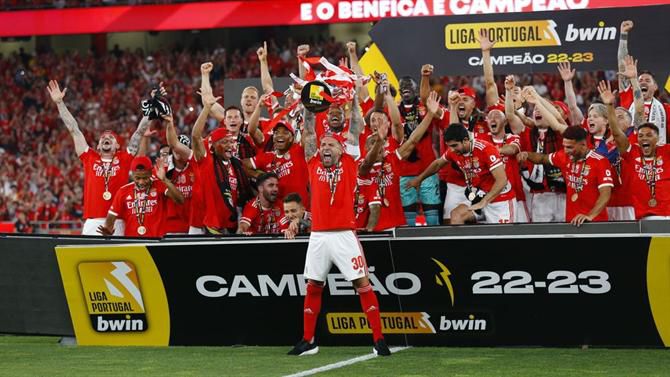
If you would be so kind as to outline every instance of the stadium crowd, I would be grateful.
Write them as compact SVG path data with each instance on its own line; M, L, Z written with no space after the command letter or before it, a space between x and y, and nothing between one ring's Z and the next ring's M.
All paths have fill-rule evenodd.
M79 227L80 220L98 219L84 228L84 234L110 233L158 237L166 233L284 233L291 237L310 228L306 159L317 153L344 151L357 157L366 168L360 169L356 197L357 228L373 231L414 223L422 211L427 224L476 222L605 221L670 215L662 164L669 106L652 98L658 87L650 74L637 70L637 62L627 57L626 40L622 38L618 71L576 72L561 64L556 73L496 77L487 56L494 43L481 34L484 76L432 78L432 65L417 67L417 77L400 79L399 88L390 87L383 74L374 74L376 98L373 102L362 84L355 43L345 45L329 40L298 46L291 41L237 51L176 50L147 53L116 48L103 55L42 53L34 56L22 51L0 59L4 79L0 85L6 96L0 100L0 220L15 222L17 231L47 230L51 221L59 227ZM335 105L318 114L302 110L296 92L318 73L323 79L340 74L350 85L333 93ZM261 77L264 93L249 87L243 92L239 107L222 108L223 78ZM272 78L300 72L292 91L273 87ZM337 169L325 172L323 178L337 191ZM385 142L381 152L367 156L379 138ZM259 118L261 108L266 106L272 119ZM611 119L608 106L618 101L619 106ZM313 57L322 56L332 63L320 65ZM116 217L126 220L126 225L112 226ZM153 193L164 200L141 200ZM633 26L623 23L623 37ZM652 152L650 169L643 161ZM135 183L126 185L130 170ZM632 195L633 189L645 191L645 195ZM143 222L157 216L150 228ZM146 154L154 160L132 158ZM619 90L614 96L609 81ZM398 91L400 104L391 95ZM331 138L337 145L322 144ZM639 196L645 203L632 202Z

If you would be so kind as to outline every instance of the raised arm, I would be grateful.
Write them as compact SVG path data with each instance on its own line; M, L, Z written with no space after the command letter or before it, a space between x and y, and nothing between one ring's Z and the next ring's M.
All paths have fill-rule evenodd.
M362 131L365 124L365 121L361 115L361 111L359 106L358 95L355 95L352 102L352 107L350 124L349 131L347 136L347 140L350 144L355 146L359 144L359 137Z
M375 141L372 148L368 152L365 157L364 161L359 165L358 174L360 176L367 175L375 162L380 153L384 147L388 133L388 123L383 123L377 128L377 132L376 136Z
M167 115L163 115L162 117L165 125L167 142L174 155L178 155L180 159L184 161L188 161L192 153L190 148L180 142L179 142L172 116Z
M203 140L203 133L207 118L214 103L215 103L222 97L214 97L210 92L208 93L200 92L203 99L203 109L199 115L192 129L192 142L195 159L198 161L202 160L207 154Z
M267 59L268 52L267 47L267 42L263 41L263 46L257 50L257 55L259 60L260 66L261 83L262 87L264 93L269 94L273 92L274 90L272 78L270 74ZM272 106L274 107L277 102L277 97L271 96Z
M525 126L521 120L516 113L513 98L514 94L513 92L516 86L515 79L513 75L507 75L505 81L505 88L506 92L505 97L505 112L506 118L512 132L517 135L523 132Z
M554 130L562 134L567 128L565 124L558 121L558 117L561 115L556 113L558 112L553 112L547 107L551 107L554 111L553 105L550 104L547 106L533 87L527 86L522 90L522 94L526 101L534 105L542 115L548 122L550 127Z
M485 80L486 94L486 102L487 106L493 106L497 104L499 99L499 94L494 78L494 74L490 52L496 42L489 38L487 29L481 29L479 35L479 41L482 52L483 71Z
M254 143L258 146L262 146L264 142L264 134L259 128L261 109L268 97L275 98L274 96L267 94L263 94L260 98L254 110L249 119L248 127L248 131L249 135L253 138Z
M316 155L318 149L317 145L315 127L315 114L305 108L304 113L304 118L303 129L301 137L301 140L305 155L305 159L309 161L312 157Z
M137 128L133 134L128 144L127 149L128 153L132 155L136 155L139 150L139 145L142 138L145 133L148 129L150 124L149 118L147 116L143 116L140 121Z
M297 56L298 62L299 76L301 79L305 79L306 71L306 70L300 58L305 58L310 50L310 46L308 44L298 45L296 54Z
M355 41L351 41L346 43L347 50L349 58L350 66L353 72L360 77L364 76L364 72L360 66L359 61L357 54L357 46ZM367 86L362 86L359 92L359 101L366 101L369 97L369 92Z
M166 185L167 189L166 196L178 204L182 204L184 201L184 197L180 190L178 190L166 175L167 164L165 160L159 157L156 162L156 175L158 179Z
M618 123L614 106L616 100L615 95L612 91L610 83L607 81L600 81L598 88L599 93L604 104L607 105L608 119L609 127L611 131L619 152L623 153L628 150L630 143L627 137L618 125Z
M632 30L634 25L633 21L629 20L626 20L621 23L620 30L620 36L617 54L618 69L620 73L621 72L625 71L625 58L628 54L628 33ZM618 76L619 82L619 91L625 91L630 87L631 83L629 79L625 76Z
M211 86L210 79L210 74L213 68L213 63L209 62L201 64L201 88L200 88L202 104L205 105L205 100L202 96L202 94L207 93L213 94L213 90ZM225 116L225 109L220 104L216 103L212 107L210 112L212 117L216 119L220 122L224 120Z
M624 63L624 71L616 73L618 76L626 78L631 86L632 86L634 102L634 114L632 114L633 122L636 127L645 122L644 112L645 110L644 100L638 78L637 64L637 60L634 60L632 56L628 55L623 59Z
M571 124L576 125L581 124L583 120L583 115L577 104L573 83L572 81L575 75L575 69L571 69L570 62L559 63L558 70L562 79L563 79L565 92L565 101L569 108L571 116Z
M448 94L448 103L450 116L449 120L449 124L460 123L461 122L458 116L458 108L460 100L460 94L456 91L450 91Z
M76 120L69 111L63 100L64 97L67 91L67 87L61 91L56 80L51 80L47 86L47 90L52 100L56 105L61 119L65 125L73 140L76 154L79 156L88 150L88 145L83 134L79 128Z
M421 69L420 91L419 95L422 103L425 103L429 95L431 90L430 81L432 74L434 70L434 66L430 64L424 64Z
M439 108L439 104L441 99L436 92L432 91L429 95L425 103L428 111L417 128L411 133L409 137L398 149L398 153L402 159L407 158L411 153L424 135L433 120L435 115Z

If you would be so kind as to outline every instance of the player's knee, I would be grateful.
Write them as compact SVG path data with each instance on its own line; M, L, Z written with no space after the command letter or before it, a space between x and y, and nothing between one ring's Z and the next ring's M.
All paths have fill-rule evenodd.
M467 218L468 212L467 208L463 205L459 205L451 211L450 218L450 224L454 225L459 224L463 224L466 222Z
M359 278L352 281L353 285L356 289L359 289L370 285L369 280L366 276Z

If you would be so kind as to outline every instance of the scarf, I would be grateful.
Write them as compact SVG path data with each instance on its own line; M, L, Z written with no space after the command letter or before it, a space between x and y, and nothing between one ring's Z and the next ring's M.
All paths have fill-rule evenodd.
M401 102L398 106L399 111L404 122L403 124L404 134L404 140L408 140L411 134L418 126L421 122L423 118L420 113L419 108L420 102L418 96L408 109L405 104ZM408 162L415 162L419 160L417 148L414 148L406 160ZM430 132L426 132L423 137L427 136Z
M213 166L216 181L225 204L231 213L229 220L236 222L238 217L236 205L243 207L250 198L255 197L250 182L243 169L240 160L236 158L229 160L235 175L238 181L238 200L236 204L233 200L232 191L230 185L230 176L228 170L221 159L213 155L212 157L214 162Z
M655 124L659 130L659 144L666 144L666 137L667 115L664 107L662 103L655 98L652 98L650 110L649 111L648 122ZM635 118L635 104L634 103L629 107L629 111ZM635 119L633 119L633 124L635 124Z
M551 165L534 164L531 171L526 170L522 172L522 176L528 185L533 190L545 190L544 179L546 178L548 188L554 191L565 192L565 183L563 179L561 170ZM531 149L537 153L550 154L559 151L561 147L558 142L558 138L554 130L548 129L545 133L540 133L536 127L531 130Z

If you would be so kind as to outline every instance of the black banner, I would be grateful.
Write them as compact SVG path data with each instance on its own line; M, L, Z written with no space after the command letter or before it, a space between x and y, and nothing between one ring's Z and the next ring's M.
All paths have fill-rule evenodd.
M478 31L483 28L487 29L497 43L491 51L494 70L497 74L512 73L556 72L556 63L571 62L578 71L617 70L617 53L621 21L630 20L634 21L634 28L629 34L629 51L639 62L639 70L649 70L656 74L659 87L663 86L670 70L670 51L667 37L670 33L670 25L667 21L670 5L641 7L593 9L563 11L456 16L382 19L369 33L397 76L418 76L421 65L427 63L434 64L436 75L482 75L481 52L478 40Z
M647 259L651 238L545 238L486 239L380 240L362 242L371 273L370 278L379 298L386 335L390 344L432 345L576 345L663 346L652 313L647 292ZM185 245L147 245L160 274L169 304L170 345L287 345L296 342L302 334L302 313L304 289L303 267L307 242L209 244L194 247ZM325 345L371 345L370 331L353 288L333 269L327 283L316 335L319 343Z

